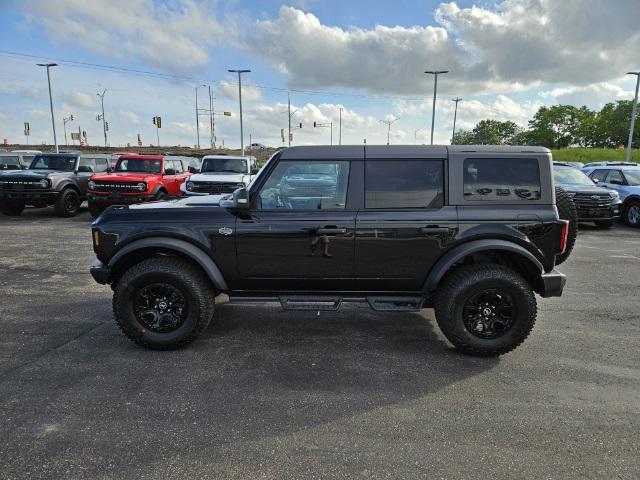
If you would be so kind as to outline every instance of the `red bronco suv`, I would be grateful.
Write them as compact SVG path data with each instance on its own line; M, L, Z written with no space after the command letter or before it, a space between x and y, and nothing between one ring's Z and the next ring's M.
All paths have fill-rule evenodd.
M136 155L120 155L113 171L93 175L89 181L87 194L89 211L94 218L98 216L110 205L132 204L163 199L181 195L180 186L191 174L187 160L177 157L154 155Z

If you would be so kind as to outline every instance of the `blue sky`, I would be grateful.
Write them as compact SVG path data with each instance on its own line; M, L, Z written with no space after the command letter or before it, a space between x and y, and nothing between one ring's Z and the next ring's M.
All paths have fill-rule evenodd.
M280 146L280 129L287 126L287 90L291 91L295 123L303 122L303 129L294 131L294 144L329 143L329 129L312 129L313 122L334 122L336 140L340 107L343 113L343 143L385 143L386 128L380 120L400 118L393 126L391 143L427 142L431 120L432 79L422 73L426 69L450 69L439 81L435 137L438 144L450 141L453 114L453 97L460 96L458 127L469 128L482 118L510 119L524 126L540 104L568 103L598 108L606 102L632 98L633 80L624 73L639 66L640 34L634 20L640 17L640 2L633 0L598 1L594 0L510 0L490 2L446 2L399 0L393 2L300 0L283 3L274 1L118 0L87 2L80 0L26 0L0 3L3 27L0 31L0 137L13 142L23 142L22 123L31 122L31 143L52 142L45 72L34 64L45 59L61 60L52 73L57 131L62 132L62 117L75 114L68 128L86 130L91 144L102 142L97 92L106 88L105 107L112 147L134 143L139 132L145 144L156 142L152 116L162 115L161 144L196 144L194 86L208 83L213 89L215 111L232 111L232 117L216 116L217 142L237 147L239 136L236 78L226 72L228 68L250 68L243 91L246 134L259 142ZM70 61L159 73L150 75L96 67L82 68ZM209 121L200 117L201 145L209 142ZM205 98L207 88L200 88L200 99Z

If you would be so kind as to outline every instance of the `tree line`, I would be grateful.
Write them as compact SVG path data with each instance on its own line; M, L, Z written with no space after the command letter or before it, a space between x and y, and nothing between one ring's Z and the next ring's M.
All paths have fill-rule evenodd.
M606 104L600 111L592 110L585 106L559 105L540 107L528 124L526 129L511 121L482 120L471 130L461 130L455 133L452 143L465 145L480 144L534 145L557 149L571 146L607 148L616 148L627 143L633 102L624 100ZM636 122L634 130L634 138L640 138L640 123Z

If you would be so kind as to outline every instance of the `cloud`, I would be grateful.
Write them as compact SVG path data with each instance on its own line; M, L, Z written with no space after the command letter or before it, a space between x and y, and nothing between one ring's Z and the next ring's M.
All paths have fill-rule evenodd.
M140 120L138 115L135 113L130 111L120 110L119 115L122 120L128 124L136 125L140 124Z
M74 92L70 93L61 95L61 99L68 104L71 108L75 107L80 109L84 109L93 107L96 105L96 101L92 95L86 93L80 92Z
M225 81L221 81L217 87L219 92L226 97L237 101L238 97L238 87L237 83ZM262 91L257 87L243 84L242 89L242 97L243 101L260 101L262 98Z
M257 21L244 41L246 50L264 59L288 78L289 85L304 88L348 87L376 93L415 94L429 91L433 80L422 72L427 69L449 69L450 73L442 77L440 87L445 94L484 94L522 91L541 84L569 82L584 85L617 77L637 61L635 54L640 48L640 32L636 27L636 20L640 15L640 3L636 0L617 0L615 8L600 0L504 0L493 9L479 7L461 8L455 3L442 3L433 14L438 26L390 27L379 25L371 29L353 28L347 29L323 24L317 16L289 6L280 7L278 18Z
M83 47L106 57L132 61L141 61L149 65L176 71L183 69L193 69L207 65L210 59L207 47L220 38L222 28L216 20L212 3L189 0L178 0L166 3L155 2L151 0L111 0L107 2L95 2L80 0L25 0L23 8L28 19L44 27L54 39Z
M634 92L630 90L626 90L622 87L616 84L604 82L585 86L574 86L560 87L549 90L539 92L539 96L545 99L549 99L561 104L586 105L592 108L601 108L605 103L620 100L627 100L633 98Z

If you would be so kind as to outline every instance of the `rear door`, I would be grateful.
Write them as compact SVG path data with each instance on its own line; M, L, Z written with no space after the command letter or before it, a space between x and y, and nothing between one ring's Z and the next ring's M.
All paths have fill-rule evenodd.
M404 292L420 290L432 265L453 240L457 230L457 208L446 205L446 149L423 150L396 147L392 150L385 148L368 147L364 164L364 203L356 218L356 277L360 290L387 290Z

